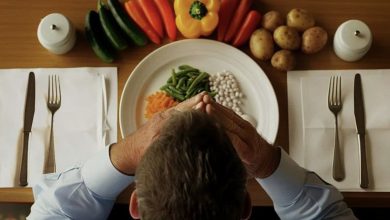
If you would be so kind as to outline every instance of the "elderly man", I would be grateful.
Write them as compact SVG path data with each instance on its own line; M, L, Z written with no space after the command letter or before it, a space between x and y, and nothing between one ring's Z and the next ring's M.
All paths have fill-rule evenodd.
M156 115L138 130L120 142L109 147L104 151L87 161L83 166L73 168L59 174L46 175L41 182L33 188L35 201L28 219L106 219L111 210L116 198L122 190L135 181L136 187L131 197L129 210L132 217L136 219L246 219L250 217L251 207L249 195L245 187L247 177L254 177L269 195L273 201L276 212L283 219L356 219L352 211L346 205L341 194L332 186L324 182L315 174L300 167L280 148L272 146L265 141L250 124L242 119L230 110L212 101L208 94L202 93L180 104L176 107Z

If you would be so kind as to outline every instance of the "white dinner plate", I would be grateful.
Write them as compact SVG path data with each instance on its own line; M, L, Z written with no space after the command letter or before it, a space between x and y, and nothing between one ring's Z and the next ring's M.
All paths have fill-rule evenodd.
M131 74L126 83L120 100L119 117L120 128L122 137L126 136L141 126L146 120L144 116L144 112L146 104L146 97L159 90L160 87L165 84L171 73L171 69L183 64L187 64L197 68L210 74L215 74L224 70L231 71L235 76L244 95L242 108L243 112L255 118L257 122L257 130L269 143L274 143L277 134L279 121L278 103L272 86L269 80L261 68L251 58L241 51L231 46L217 41L202 39L189 39L174 42L159 48L144 58L136 67Z

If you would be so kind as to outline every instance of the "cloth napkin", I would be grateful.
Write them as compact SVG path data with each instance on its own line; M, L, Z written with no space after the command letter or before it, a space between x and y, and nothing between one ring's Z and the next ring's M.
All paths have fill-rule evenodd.
M51 120L51 113L47 107L48 85L49 74L59 75L61 88L61 106L54 116L53 131L57 173L63 171L76 165L80 165L105 145L117 141L116 119L117 105L117 68L42 68L38 69L0 69L0 187L11 187L18 186L20 172L23 135L23 125L28 76L30 71L35 72L36 86L35 111L31 133L29 138L28 161L28 182L31 187L41 176L43 169L45 156L48 151ZM107 105L103 107L105 97Z
M390 103L389 99L390 89L390 70L332 70L330 71L292 71L288 73L288 95L290 155L302 166L317 173L326 181L334 185L342 191L390 191ZM366 122L366 148L368 164L369 184L369 189L365 190L361 189L359 183L360 164L358 143L354 113L354 73L360 73L362 77L362 82ZM328 108L327 99L329 82L331 75L340 75L342 79L342 95L343 107L338 116L339 122L339 134L342 162L345 168L345 179L339 183L332 178L332 169L334 145L335 118Z

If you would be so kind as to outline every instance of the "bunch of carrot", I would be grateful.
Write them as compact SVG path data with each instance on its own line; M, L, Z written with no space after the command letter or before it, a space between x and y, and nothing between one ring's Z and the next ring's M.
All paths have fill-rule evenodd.
M147 105L145 111L145 118L149 119L153 117L153 115L157 113L170 108L177 105L179 103L173 99L173 98L162 91L159 91L147 97L146 102L147 100Z
M217 30L217 39L224 42L229 43L236 47L241 46L247 42L253 32L260 23L261 19L261 15L258 11L254 10L250 10L252 4L252 0L221 0L221 3L219 13L219 24Z
M143 31L153 43L157 44L161 44L162 40L164 37L164 28L167 35L171 41L176 40L177 34L175 20L174 12L171 4L169 0L130 0L123 4L126 10L129 15L133 20Z

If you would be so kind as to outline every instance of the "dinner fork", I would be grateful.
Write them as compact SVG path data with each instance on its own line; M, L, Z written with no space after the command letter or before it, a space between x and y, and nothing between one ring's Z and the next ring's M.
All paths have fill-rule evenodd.
M55 151L54 147L53 128L53 121L55 112L60 108L61 104L61 91L59 77L56 75L50 75L49 78L48 94L47 105L48 108L51 112L51 124L50 135L49 148L47 156L45 162L44 172L42 173L52 173L56 172Z
M334 114L335 118L335 142L333 164L333 177L336 181L340 181L344 179L345 177L344 169L343 169L341 161L340 152L339 140L338 131L338 120L337 116L339 112L340 112L342 108L341 91L341 77L339 76L332 76L330 79L329 85L328 98L328 106L331 112Z

